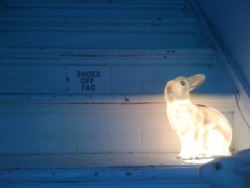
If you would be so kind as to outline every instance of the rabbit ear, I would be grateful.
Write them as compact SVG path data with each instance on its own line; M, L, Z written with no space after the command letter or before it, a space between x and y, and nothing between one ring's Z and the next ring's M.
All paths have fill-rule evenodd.
M199 74L192 76L188 78L189 83L190 87L190 90L192 90L199 86L204 82L205 78L206 78L204 74Z
M245 155L241 156L235 156L236 158L236 169L237 173L242 174L250 174L250 155Z

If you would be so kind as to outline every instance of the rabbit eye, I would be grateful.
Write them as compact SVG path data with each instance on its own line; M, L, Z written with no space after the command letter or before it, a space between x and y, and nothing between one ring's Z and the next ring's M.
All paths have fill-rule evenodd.
M221 169L222 169L222 165L220 163L216 163L215 162L214 167L217 171Z
M186 82L182 81L180 82L182 86L186 86Z

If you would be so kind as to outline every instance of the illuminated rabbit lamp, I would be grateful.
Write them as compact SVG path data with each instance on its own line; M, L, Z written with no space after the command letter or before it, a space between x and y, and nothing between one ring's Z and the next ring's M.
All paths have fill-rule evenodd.
M165 90L165 97L167 104L167 114L168 120L171 126L176 133L179 137L181 144L181 150L178 157L185 161L195 162L197 160L213 158L215 156L227 156L231 154L229 148L231 144L232 138L232 129L228 121L222 113L215 109L207 107L203 105L199 105L193 104L190 98L190 91L197 87L203 83L205 79L205 75L201 74L198 74L190 77L179 77L174 80L169 81L166 85Z

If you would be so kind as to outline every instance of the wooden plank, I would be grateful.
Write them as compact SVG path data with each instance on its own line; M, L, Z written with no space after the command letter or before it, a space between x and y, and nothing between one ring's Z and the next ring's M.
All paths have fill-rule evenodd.
M40 108L40 113L32 114L1 114L1 132L0 141L2 154L42 153L83 153L118 152L151 152L175 151L179 144L178 139L168 124L165 112L157 112L153 113L143 112L145 113L136 112L133 114L128 111L134 107L127 107L126 112L118 113L114 111L109 113L102 113L96 112L92 113L74 114L69 110L67 114L55 113L47 114ZM119 107L115 109L119 110Z
M98 31L88 32L66 32L68 31L60 32L55 32L30 31L22 32L18 31L10 32L1 32L2 42L0 47L19 48L70 48L93 49L154 49L185 48L207 48L207 45L202 37L191 32L181 33L169 32L171 33L158 32L160 33L142 32L136 32L130 33L116 32L112 32L112 30L108 30L102 33Z
M141 113L146 112L150 113L159 112L165 112L166 104L163 94L161 95L147 95L107 96L91 96L73 95L61 96L39 95L0 95L0 105L1 103L0 113L5 114L37 114L41 113L52 114L56 113L63 114L85 114L106 113L110 114L123 113L133 113L137 112ZM224 112L229 112L236 111L237 107L234 95L204 95L192 94L191 99L194 104L198 104L205 105L218 109Z
M152 32L156 33L163 32L171 32L182 33L187 32L194 33L198 24L196 20L191 18L185 19L130 19L103 19L65 18L1 18L0 21L1 31L17 31L21 32L28 31L54 31L61 32L59 31L70 32L75 31L82 32L86 32L99 31L103 32L107 31L118 32Z
M0 123L1 123L0 140L1 154L7 154L58 153L89 153L112 152L177 152L180 147L179 139L170 126L167 119L166 112L166 104L146 104L69 104L65 105L55 104L36 104L30 105L24 104L6 105L1 105ZM225 114L233 126L234 117L233 116L233 109L229 110L227 105L219 108Z
M32 48L0 48L0 65L9 65L13 64L18 65L83 65L117 65L115 66L124 65L188 65L205 65L210 66L215 63L215 55L213 50L209 49L141 49L91 49L54 49Z
M124 65L122 66L104 66L110 69L109 73L102 79L106 80L110 79L110 89L89 92L90 95L107 94L117 95L154 94L163 94L165 85L167 81L182 75L184 76L188 76L199 73L203 73L207 75L207 80L203 85L196 89L196 92L200 93L219 94L232 94L236 92L235 88L231 83L227 73L222 69L216 66L172 66L144 65L146 66L136 65ZM71 78L67 78L65 66L54 65L50 66L34 65L2 65L0 71L0 80L2 84L0 88L0 93L5 94L54 94L58 95L70 93L67 89L67 84L69 84ZM90 69L96 69L96 66L89 66ZM79 87L83 87L81 83L77 80ZM81 92L73 91L76 94L84 94Z
M131 1L73 1L40 1L36 2L30 1L25 1L21 3L17 1L7 1L5 5L7 10L4 15L8 17L18 17L18 15L22 15L24 17L84 17L121 18L148 18L177 17L183 17L185 8L185 1L181 0L182 1L157 1L153 3L149 1L137 1L136 3ZM61 11L55 11L59 9Z
M189 187L205 187L204 182L200 179L198 170L198 166L183 166L179 167L175 166L169 167L160 167L132 167L126 168L122 167L112 168L98 168L64 169L32 169L10 170L1 170L1 183L7 182L11 183L8 185L16 186L12 183L23 183L23 185L30 183L37 183L32 186L36 186L38 182L44 185L54 183L66 185L67 182L71 185L75 183L80 183L81 186L87 186L96 187L103 186L108 187L112 186L119 187L160 187L175 188L181 186L186 188Z
M160 167L173 166L188 167L189 165L176 158L179 153L104 153L100 154L96 153L94 154L89 153L87 154L79 153L77 154L44 154L38 155L34 154L26 155L0 155L0 158L2 162L0 165L0 169L12 170L15 169L51 169L55 168L59 169L86 168L96 168L119 167L124 167L125 163L129 167L146 167L151 166Z
M0 79L2 83L0 89L0 93L65 93L66 88L65 75L65 68L61 66L52 67L48 66L17 66L1 66L0 73Z

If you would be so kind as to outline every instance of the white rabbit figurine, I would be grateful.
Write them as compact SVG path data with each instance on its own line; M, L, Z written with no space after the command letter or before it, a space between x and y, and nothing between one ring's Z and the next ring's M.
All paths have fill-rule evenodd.
M228 157L221 157L202 165L199 170L200 172L200 176L213 188L245 188L250 187L250 186L247 186L247 181L250 174L250 149L246 149L232 156Z
M189 77L179 77L174 80L167 82L165 89L165 97L167 104L167 116L170 124L179 137L181 142L181 151L178 157L184 160L186 159L190 159L209 158L213 156L221 156L230 155L229 149L232 139L232 130L230 125L227 119L220 112L215 109L211 108L201 105L196 105L191 102L190 97L190 91L195 88L202 84L205 79L205 75L201 74L199 74Z

